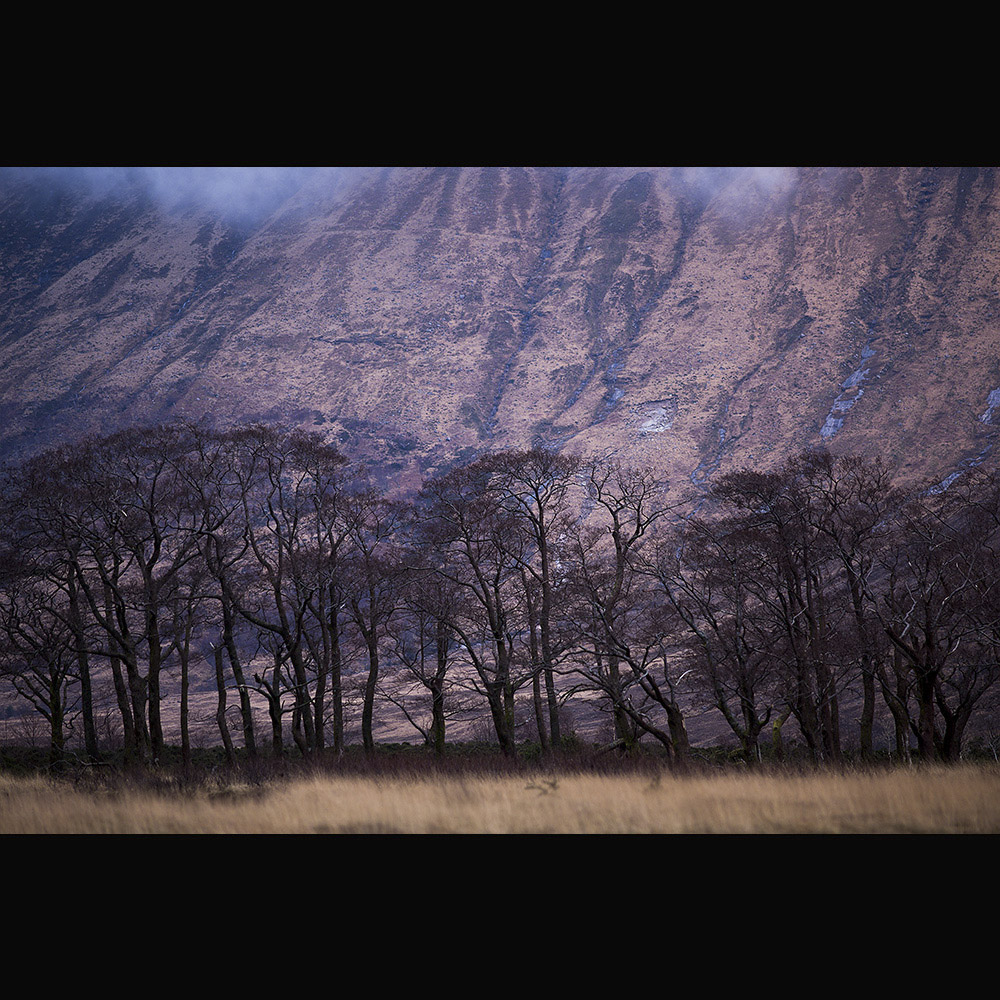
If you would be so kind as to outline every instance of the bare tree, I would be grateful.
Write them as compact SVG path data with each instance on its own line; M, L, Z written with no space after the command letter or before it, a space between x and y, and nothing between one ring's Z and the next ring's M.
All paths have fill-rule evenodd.
M817 758L838 759L841 754L839 701L850 674L850 658L846 655L842 634L844 618L847 613L836 578L833 543L829 535L817 530L809 512L816 496L805 489L793 470L786 468L771 473L744 470L721 477L710 495L741 521L743 534L765 553L758 572L746 579L756 601L755 614L769 620L776 636L772 654L783 663L785 696L811 754Z
M166 598L175 576L197 552L182 527L187 515L183 492L172 472L171 456L175 454L181 432L175 429L123 431L45 456L50 487L57 486L59 540L48 537L62 548L70 570L64 578L72 598L70 619L81 624L80 605L85 604L104 636L101 646L89 652L108 657L115 672L128 749L143 760L158 759L164 746L160 709L160 672L173 647L161 631ZM81 631L77 632L78 655L84 648ZM117 674L119 663L125 666L124 678Z
M89 619L80 595L78 558L80 543L75 527L76 512L74 464L67 449L55 449L34 458L20 467L6 469L0 476L0 543L11 555L12 564L33 575L37 581L46 581L54 594L61 591L66 601L50 603L51 610L71 630L76 660L75 673L80 683L80 706L86 752L90 760L97 761L100 755L93 701L90 649L92 640L87 635Z
M404 507L385 498L375 487L351 494L345 501L347 508L347 534L352 544L343 564L348 581L347 600L351 620L363 638L368 658L368 676L365 684L362 714L362 737L365 750L369 753L374 751L373 719L380 667L380 645L398 608L407 567L403 548L398 539L404 515Z
M469 658L478 679L478 690L487 700L500 747L507 757L516 754L514 697L516 690L530 678L530 673L515 669L514 646L523 639L524 622L519 573L526 556L518 547L518 541L524 538L511 511L503 505L492 475L491 462L473 462L425 483L418 501L419 536L422 544L437 553L435 572L452 584L463 598L450 608L448 623Z
M403 668L430 697L430 723L426 726L419 723L409 709L397 702L428 745L432 746L437 754L443 754L446 743L446 682L449 669L453 662L452 653L455 634L450 622L455 620L459 597L458 589L449 579L433 572L433 567L415 564L401 595L401 614L393 631L394 653Z
M811 527L830 543L829 554L842 571L849 598L854 647L857 652L863 699L859 723L861 752L863 757L872 757L877 678L885 646L877 618L874 577L878 566L878 553L888 541L892 514L904 503L904 494L893 485L893 470L879 458L868 460L851 456L835 457L824 451L804 453L788 465L788 472L797 478L803 498L802 512Z
M15 562L8 551L0 559L0 675L10 681L16 692L30 703L49 724L49 758L51 765L61 761L65 753L67 716L71 706L70 690L75 662L74 636L64 621L65 613L52 613L51 603L55 595L50 587Z
M239 482L241 536L247 549L224 593L241 617L257 629L269 631L281 641L290 671L286 680L293 697L293 735L306 754L322 748L324 689L331 661L326 656L313 661L307 631L311 618L323 605L317 594L329 588L328 511L330 493L339 489L339 475L344 458L312 434L259 425L231 429L227 436L228 446L234 449ZM317 698L312 677L320 691Z
M758 602L750 582L761 572L766 557L738 519L690 519L675 531L659 537L644 567L658 585L658 598L673 612L675 641L687 652L682 664L691 671L696 687L706 694L709 702L720 712L740 742L746 761L760 759L759 739L772 714L775 677L774 647L776 638L766 619L757 613Z
M544 679L551 742L558 747L561 739L558 699L555 682L555 669L558 657L552 623L557 570L556 544L579 514L581 498L576 478L582 464L578 458L537 447L527 451L505 451L486 456L480 461L493 471L493 484L498 493L499 502L514 516L514 524L521 527L530 542L528 546L519 543L515 551L523 554L522 568L526 590L529 576L539 591L537 601L528 600L532 620L529 624L531 640L537 647L533 655L533 662L538 662ZM537 722L543 747L547 742L543 722L540 717Z
M631 468L619 462L591 460L584 467L584 483L592 514L573 528L568 556L572 561L573 592L572 620L566 620L566 626L576 631L578 647L586 656L577 669L586 684L602 692L609 701L615 722L615 743L627 752L634 746L641 731L652 734L672 752L683 749L683 739L676 746L669 731L654 723L641 706L649 698L661 709L676 708L650 673L661 646L662 617L658 617L648 574L641 572L641 552L654 527L671 509L666 500L666 485L647 470ZM636 702L630 694L634 690L642 692L643 700Z
M893 544L884 550L881 561L884 574L880 612L882 626L898 654L895 663L895 689L887 677L884 685L900 711L904 708L921 757L954 760L960 753L962 735L976 704L998 680L996 634L999 613L997 599L995 526L980 504L969 503L969 494L923 491L895 514Z

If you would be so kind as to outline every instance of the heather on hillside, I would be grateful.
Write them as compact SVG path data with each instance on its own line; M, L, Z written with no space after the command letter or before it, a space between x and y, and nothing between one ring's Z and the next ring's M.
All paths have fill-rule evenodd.
M0 168L0 459L36 453L84 435L178 419L283 421L313 431L409 490L426 475L482 452L548 444L584 454L619 454L674 481L704 483L722 473L825 444L840 453L890 456L908 483L999 454L1000 169L987 165L818 166L438 165L352 168Z
M258 423L222 429L181 423L119 432L56 448L4 471L0 519L0 680L47 723L51 761L59 761L75 739L91 761L106 755L107 720L94 709L96 679L109 677L114 691L113 727L130 762L147 767L165 758L164 717L179 718L183 765L191 769L190 689L196 675L214 679L218 741L227 760L346 752L348 724L359 720L362 753L377 752L376 721L390 699L426 746L443 754L455 705L478 711L504 757L518 754L518 720L528 719L541 755L566 746L564 707L586 697L606 711L613 731L608 751L627 755L646 744L679 767L691 756L685 713L691 701L720 715L747 761L796 752L823 763L843 760L842 701L858 698L857 753L872 758L875 711L890 712L898 759L958 761L970 720L996 712L1000 678L1000 587L996 571L1000 529L1000 476L973 472L940 489L900 489L882 461L818 452L799 454L774 471L743 470L720 476L709 490L677 501L649 469L541 449L487 453L434 477L404 499L386 492L318 435ZM176 697L164 695L166 674L180 679Z

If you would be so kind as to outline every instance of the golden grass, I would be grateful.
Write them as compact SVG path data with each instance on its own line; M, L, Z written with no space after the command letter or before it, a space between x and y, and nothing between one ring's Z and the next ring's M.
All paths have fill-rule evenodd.
M1000 766L960 766L781 776L741 773L679 777L564 775L549 778L464 776L408 778L311 777L292 779L261 790L237 786L191 794L134 791L84 792L47 779L0 777L0 834L304 834L308 833L493 834L625 834L1000 833Z

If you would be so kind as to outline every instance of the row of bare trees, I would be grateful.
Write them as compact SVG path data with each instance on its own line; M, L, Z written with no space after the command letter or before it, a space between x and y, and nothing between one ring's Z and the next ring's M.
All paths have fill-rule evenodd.
M970 719L994 711L1000 679L1000 591L996 573L1000 526L1000 478L982 473L963 477L945 491L898 489L883 462L805 453L774 472L737 472L720 478L704 505L668 500L666 485L647 470L538 449L492 453L430 479L408 500L393 499L317 435L261 424L221 430L178 424L124 431L47 452L4 473L0 527L0 669L7 684L48 720L53 760L78 731L87 756L101 758L93 694L99 678L111 677L126 752L135 762L154 763L164 754L164 717L178 719L185 762L191 761L190 690L206 669L214 673L219 737L229 756L284 752L289 737L303 755L343 750L357 689L362 744L371 753L381 707L393 701L429 745L443 751L450 711L457 704L483 704L502 752L515 754L520 710L545 752L563 743L566 701L585 696L608 713L615 746L627 752L646 737L679 762L690 754L685 713L710 706L724 718L748 759L787 752L791 734L815 759L838 760L848 746L873 755L879 718L888 715L898 755L957 759ZM271 733L261 733L254 706L266 704ZM852 705L849 734L842 733L842 705ZM164 677L180 682L165 704Z

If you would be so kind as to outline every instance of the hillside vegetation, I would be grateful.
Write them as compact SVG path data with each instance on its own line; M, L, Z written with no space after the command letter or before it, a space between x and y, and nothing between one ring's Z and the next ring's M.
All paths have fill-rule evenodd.
M681 489L743 467L773 467L805 447L886 459L907 483L950 476L972 462L995 460L996 409L989 401L1000 385L1000 227L996 168L913 167L756 169L466 167L294 171L263 200L257 173L219 170L223 182L241 190L256 211L236 213L208 196L165 201L143 171L116 172L113 185L87 171L0 171L0 456L27 455L86 434L177 420L278 422L317 432L355 461L367 461L380 483L413 491L426 478L484 452L545 446L582 454L614 454ZM178 184L192 173L175 169L167 179Z

